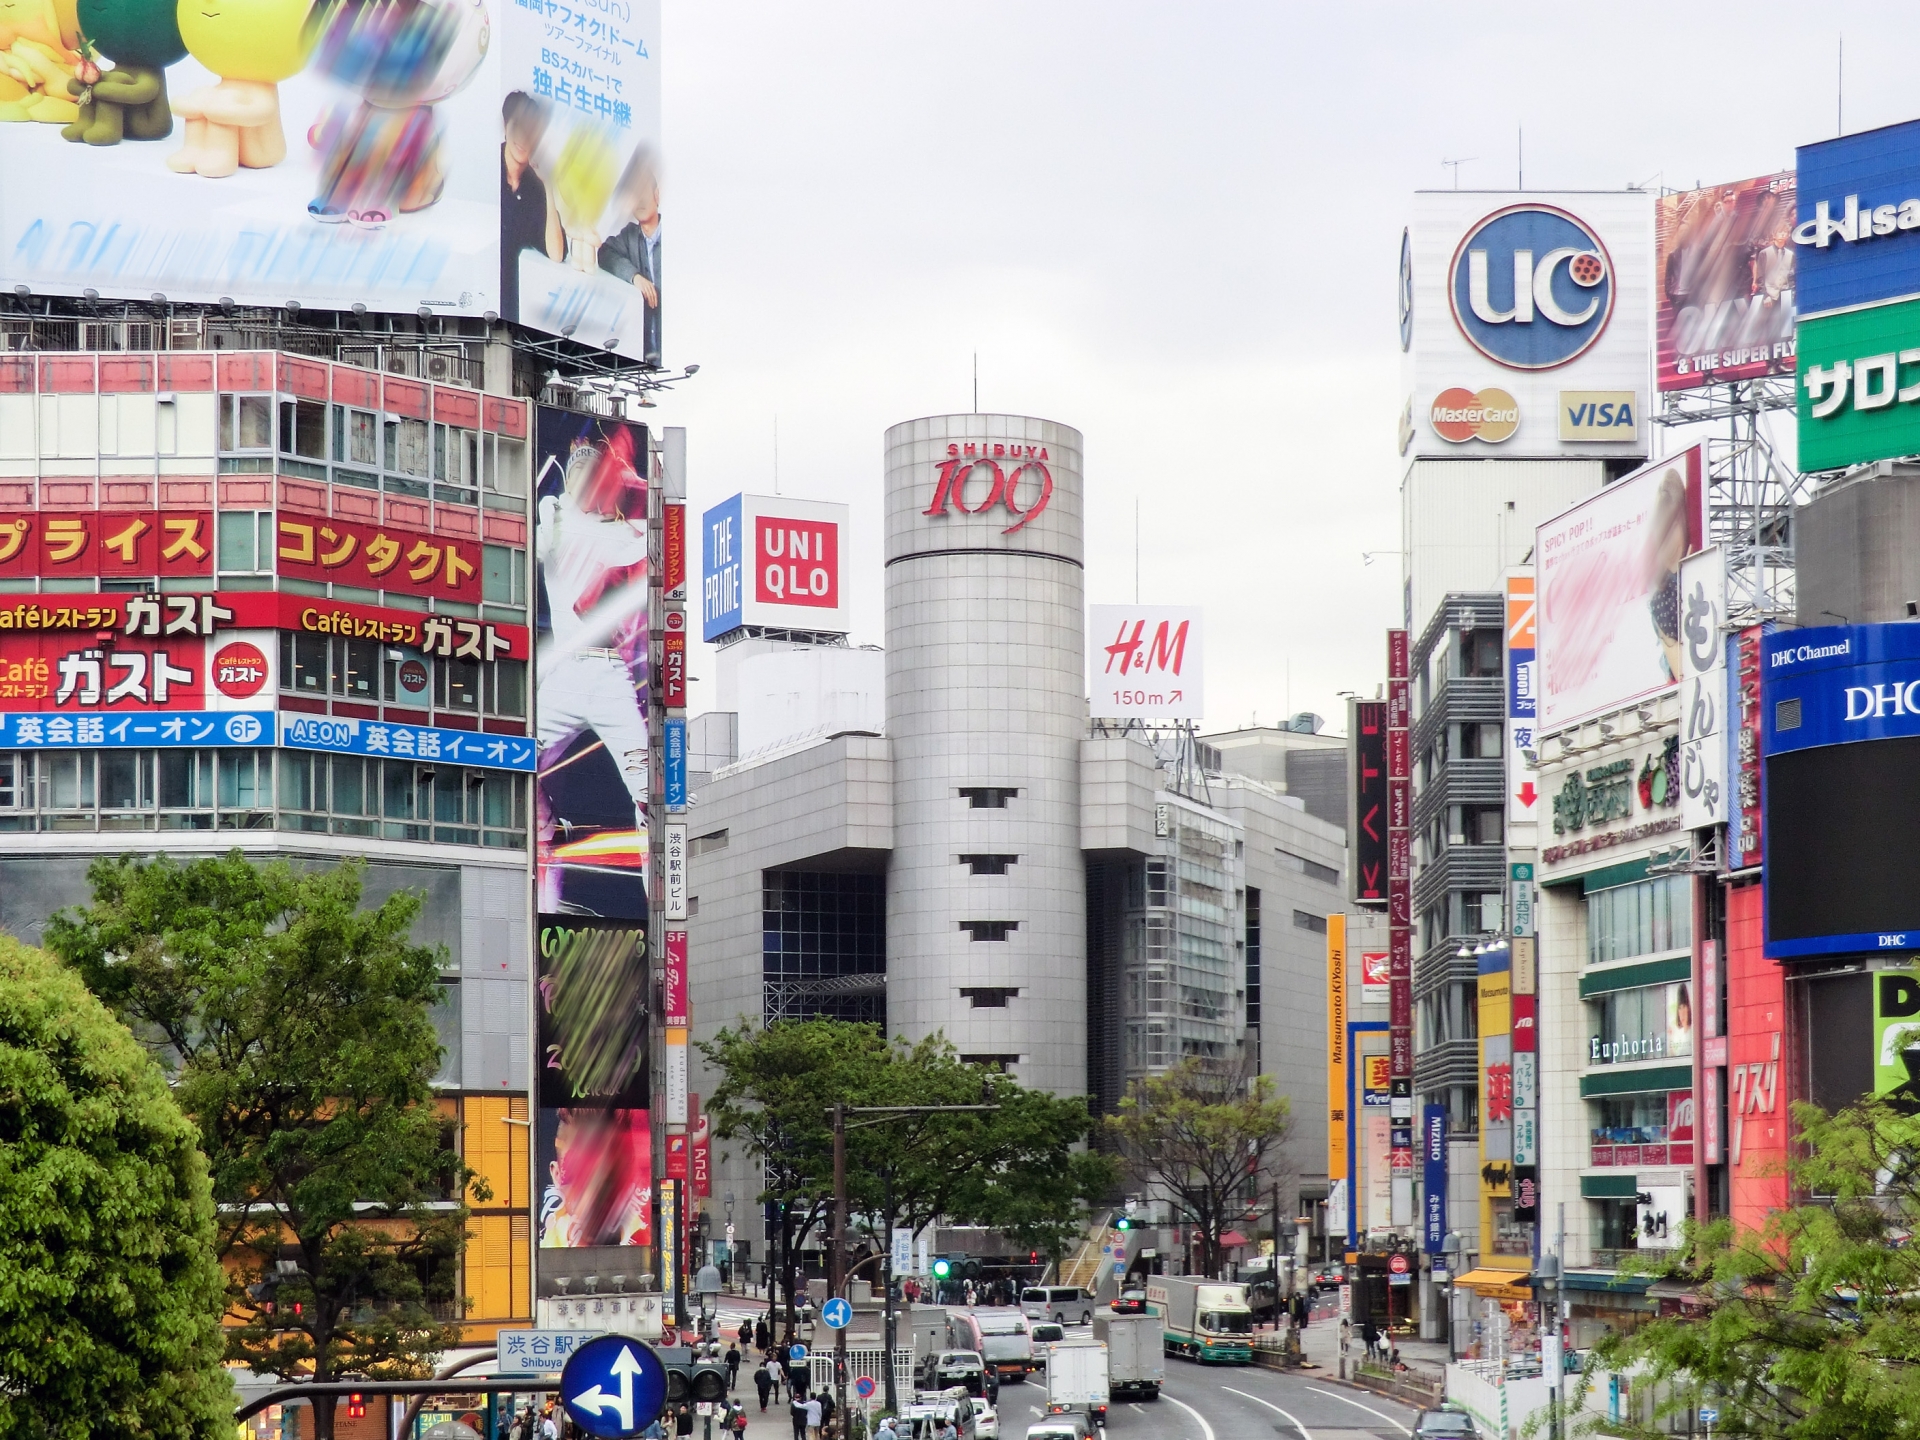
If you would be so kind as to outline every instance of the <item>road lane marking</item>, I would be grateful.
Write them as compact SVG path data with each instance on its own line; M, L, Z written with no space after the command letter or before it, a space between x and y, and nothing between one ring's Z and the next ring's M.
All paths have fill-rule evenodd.
M1308 1385L1303 1388L1310 1392L1337 1399L1373 1414L1393 1425L1404 1434L1412 1435L1411 1429L1381 1412L1354 1400L1344 1395Z
M1202 1430L1205 1440L1216 1440L1215 1432L1208 1421L1198 1410L1182 1401L1166 1393L1163 1388L1161 1398L1167 1400L1185 1410L1198 1422Z
M1238 1395L1262 1405L1280 1415L1293 1425L1304 1440L1313 1440L1311 1434L1298 1419L1280 1407L1260 1397L1223 1385L1219 1388L1227 1392Z

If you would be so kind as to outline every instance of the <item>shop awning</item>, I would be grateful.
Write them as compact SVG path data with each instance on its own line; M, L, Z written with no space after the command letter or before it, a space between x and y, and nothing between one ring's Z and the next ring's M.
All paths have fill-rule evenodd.
M1483 1298L1530 1301L1536 1297L1527 1284L1527 1271L1479 1268L1469 1271L1455 1278L1454 1283L1471 1289Z
M1220 1244L1225 1248L1232 1248L1243 1247L1250 1243L1248 1237L1237 1230L1228 1230L1220 1236Z

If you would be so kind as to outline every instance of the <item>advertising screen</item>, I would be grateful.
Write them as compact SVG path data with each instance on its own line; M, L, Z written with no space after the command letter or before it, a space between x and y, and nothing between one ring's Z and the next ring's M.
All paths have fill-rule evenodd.
M1537 730L1548 733L1674 686L1683 672L1680 571L1682 559L1701 548L1705 525L1701 446L1696 446L1635 472L1538 527L1535 552L1538 615Z
M543 407L536 414L535 459L538 662L536 704L538 752L536 853L539 911L644 921L647 917L649 621L647 433L644 427Z
M1784 173L1661 196L1656 216L1657 388L1675 390L1793 371L1795 294L1795 175Z
M646 933L641 927L541 917L538 962L538 1087L541 1200L538 1245L550 1248L645 1244L649 1239L647 1187L651 1179L649 1014L650 962Z
M1387 904L1387 706L1384 700L1352 700L1347 733L1348 792L1353 796L1353 897L1355 904L1381 906Z
M1404 347L1402 453L1414 458L1639 456L1647 453L1653 264L1652 198L1643 192L1417 192L1400 256L1401 334Z
M746 624L827 633L845 633L849 624L848 602L843 590L841 563L848 527L848 506L740 493L703 514L702 638L711 641Z
M1908 1114L1920 1111L1920 970L1885 970L1873 974L1873 1094L1885 1098Z
M1920 294L1920 167L1920 121L1911 121L1797 147L1798 221L1794 234L1798 259L1797 307L1801 318Z
M1201 611L1193 607L1090 606L1091 718L1201 719L1204 712L1204 695Z
M26 4L7 34L22 73L7 79L11 123L0 127L0 247L9 281L42 293L254 305L504 317L646 361L660 354L660 25L658 0L594 6L508 4L501 1L261 0L240 9L144 12L124 7Z

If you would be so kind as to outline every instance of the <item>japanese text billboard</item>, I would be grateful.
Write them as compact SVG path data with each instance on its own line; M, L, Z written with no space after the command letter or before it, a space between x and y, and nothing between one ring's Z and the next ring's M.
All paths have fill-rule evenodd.
M1794 366L1795 278L1795 177L1792 171L1665 196L1658 201L1656 229L1657 320L1657 387L1665 391L1791 372Z
M507 318L642 360L659 356L660 7L657 0L429 0L402 6L371 0L262 0L238 9L142 10L35 2L9 17L8 121L0 130L0 250L8 280L41 293L344 310L358 303L382 312Z
M647 433L641 426L543 407L536 416L537 724L539 763L536 857L539 911L645 921L649 777L649 599Z
M1200 719L1204 712L1204 693L1201 612L1198 608L1097 605L1090 607L1092 683L1090 713L1092 718Z
M1680 567L1683 558L1701 548L1705 525L1701 446L1640 469L1538 527L1535 551L1537 602L1536 729L1548 733L1673 687L1682 675Z

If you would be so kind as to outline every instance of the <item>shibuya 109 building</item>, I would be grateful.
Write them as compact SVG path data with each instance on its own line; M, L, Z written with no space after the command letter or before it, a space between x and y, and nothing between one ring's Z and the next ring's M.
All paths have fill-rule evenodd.
M1340 910L1345 849L1344 742L1302 728L1199 737L1169 721L1199 714L1199 612L1094 605L1090 639L1084 524L1091 501L1080 432L1052 421L1016 415L954 414L911 420L888 429L882 448L884 551L878 575L843 573L845 507L739 495L703 515L703 637L717 645L717 708L690 720L689 904L694 1035L817 1015L872 1021L909 1040L942 1033L963 1058L1111 1112L1129 1083L1192 1056L1259 1067L1294 1098L1295 1195L1310 1206L1325 1194L1323 1034L1326 915ZM848 643L845 591L876 583L884 596L884 647ZM764 1187L744 1155L717 1155L713 1190L751 1201ZM831 580L794 584L793 556L834 555ZM739 1260L765 1259L757 1224L739 1227ZM694 1061L696 1090L717 1083Z

